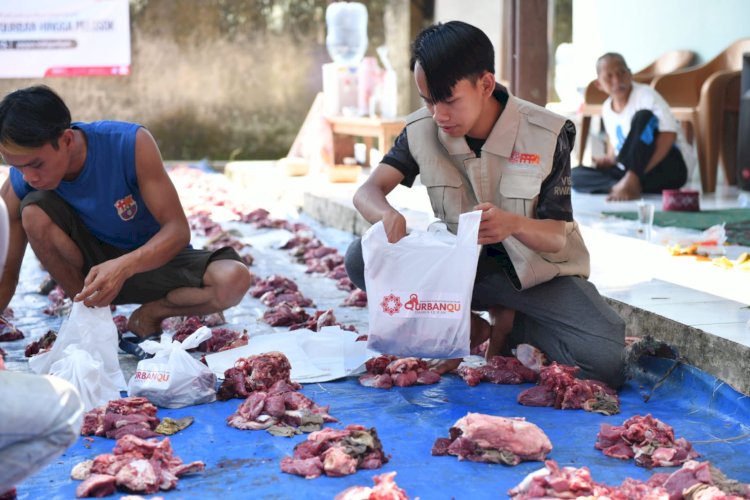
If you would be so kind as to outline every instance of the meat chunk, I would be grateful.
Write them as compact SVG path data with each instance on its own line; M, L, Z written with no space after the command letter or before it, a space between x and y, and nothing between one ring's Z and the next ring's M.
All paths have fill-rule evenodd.
M574 376L580 371L580 367L563 365L554 362L547 366L543 367L539 374L539 385L521 392L518 397L518 402L523 405L530 406L547 406L559 409L583 409L587 411L611 415L619 413L620 409L619 397L615 391L602 382L594 380L584 380L578 379Z
M202 471L206 466L200 461L184 464L180 458L174 455L169 438L159 441L142 439L132 435L127 435L117 441L112 453L96 456L90 468L90 475L77 487L77 496L104 496L114 493L115 489L132 492L150 494L162 490L170 490L175 488L179 477L190 473ZM83 475L88 466L76 466L72 474L78 477Z
M636 415L628 419L620 426L614 426L605 423L601 425L594 448L601 450L604 454L615 458L626 459L634 458L636 465L648 468L663 466L673 466L680 465L699 456L690 443L683 438L675 439L673 427L648 414L644 416Z
M354 486L343 491L336 496L334 500L410 500L405 491L398 487L394 480L396 472L390 472L373 477L375 486L371 488L370 487Z
M247 430L265 430L274 435L290 436L304 432L311 432L320 430L324 422L336 422L337 420L328 414L328 407L323 407L318 405L281 379L267 392L254 390L238 408L236 412L226 419L229 426Z
M283 381L295 390L302 387L290 380L291 366L288 359L282 352L271 352L238 359L233 367L225 371L224 379L217 393L217 399L226 400L233 398L247 398L252 391L267 391L279 381Z
M460 367L457 372L470 386L474 386L483 381L498 384L519 384L527 382L535 382L539 379L537 373L523 365L519 360L513 357L497 356L493 356L485 365L478 368L466 367Z
M116 490L116 479L113 475L99 474L93 474L76 487L76 498L91 497L102 497L112 495Z
M367 373L359 377L359 382L362 386L389 389L394 386L403 387L419 384L426 385L438 383L442 377L437 372L430 370L425 361L414 357L401 358L391 355L382 355L366 361L365 366Z
M8 342L23 339L25 335L13 325L9 320L2 316L0 316L0 342Z
M129 397L110 401L105 405L92 409L84 415L83 425L81 431L81 435L88 436L93 435L118 439L130 433L142 438L146 438L160 436L154 431L161 421L156 416L157 408L144 397Z
M57 336L57 332L53 330L48 330L42 337L37 340L32 342L26 346L24 353L25 357L31 357L37 354L48 351L53 346Z
M454 424L450 430L450 438L440 438L434 443L432 455L443 455L450 454L456 456L461 460L466 459L473 461L516 465L522 461L543 460L552 449L551 441L538 426L521 418L510 418L474 413L469 413Z
M342 430L328 428L309 434L307 440L295 446L293 456L283 458L280 465L282 472L304 476L308 479L312 479L324 474L328 476L335 477L352 474L360 469L377 469L389 460L383 451L381 443L374 428L367 429L359 425L350 425Z

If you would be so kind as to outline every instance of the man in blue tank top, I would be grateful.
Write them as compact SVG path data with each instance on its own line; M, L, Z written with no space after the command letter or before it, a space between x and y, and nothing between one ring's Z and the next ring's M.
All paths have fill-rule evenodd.
M190 248L190 229L175 188L165 170L157 144L149 132L138 124L109 121L72 124L69 110L61 98L47 86L35 86L9 93L0 103L0 153L7 164L11 165L10 175L0 189L0 194L8 207L10 230L8 254L0 284L0 311L5 309L14 295L27 242L50 274L73 300L95 307L129 303L143 304L129 317L128 329L141 338L158 332L163 319L174 316L211 314L240 303L250 284L251 275L235 250L226 247L215 252Z

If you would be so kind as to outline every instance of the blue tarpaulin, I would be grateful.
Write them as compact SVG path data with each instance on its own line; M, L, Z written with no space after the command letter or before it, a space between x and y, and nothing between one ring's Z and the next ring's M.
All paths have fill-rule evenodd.
M527 474L541 467L541 462L524 462L515 467L462 461L453 456L433 457L430 450L437 437L447 437L450 426L469 411L508 417L523 417L541 427L554 445L549 457L563 466L589 467L594 481L618 485L627 477L646 480L654 471L673 471L677 468L644 469L629 462L605 456L593 447L601 422L619 426L628 416L650 414L674 427L676 437L686 437L701 455L700 460L709 460L731 478L750 483L750 428L750 404L748 398L693 367L680 366L657 388L648 402L643 400L673 361L650 359L621 392L622 412L611 417L579 410L560 410L520 406L515 400L520 391L530 386L482 384L472 388L454 374L443 377L439 384L386 390L362 387L355 379L303 386L302 392L320 405L330 405L330 414L341 422L330 426L341 428L350 423L376 428L390 461L379 470L361 470L347 477L307 479L281 472L279 464L306 435L289 438L272 436L264 431L243 431L226 426L225 420L242 401L238 399L175 410L159 409L158 417L195 417L195 424L171 437L175 454L184 461L203 460L207 465L204 473L181 478L176 490L160 493L167 499L247 498L268 499L330 499L352 485L372 486L372 476L396 470L396 482L410 497L424 500L506 498L508 489L518 484ZM80 439L61 458L17 487L19 499L73 499L78 482L68 478L74 464L112 450L116 441L98 437L91 442Z

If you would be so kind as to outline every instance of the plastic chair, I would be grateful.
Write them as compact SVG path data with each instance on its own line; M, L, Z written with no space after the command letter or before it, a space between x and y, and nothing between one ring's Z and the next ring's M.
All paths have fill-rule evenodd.
M657 77L652 82L652 86L667 100L676 119L682 122L688 137L692 136L696 145L703 193L715 192L719 155L729 184L736 184L736 167L737 125L739 110L739 88L743 52L750 52L750 37L735 42L711 60L702 65Z
M692 50L673 50L663 54L649 65L633 74L634 81L648 84L657 76L672 72L690 66L694 60L696 55ZM596 87L596 80L592 80L588 85L585 91L583 105L581 109L582 118L581 122L579 154L579 164L582 164L583 157L588 139L591 121L591 117L595 115L601 115L601 106L608 96Z

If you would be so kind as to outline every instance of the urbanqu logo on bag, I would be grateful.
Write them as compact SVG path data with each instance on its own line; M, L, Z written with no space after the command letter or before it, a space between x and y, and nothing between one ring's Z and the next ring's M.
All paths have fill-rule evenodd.
M399 297L393 294L389 294L384 297L380 304L384 312L392 316L400 311L402 304Z
M148 370L137 370L134 375L135 380L142 381L168 382L170 377L170 372L164 372Z
M435 300L426 300L420 301L417 294L411 294L409 300L405 303L404 308L409 311L420 312L445 312L449 313L460 312L461 308L461 303L457 301Z
M422 316L452 318L459 319L461 314L462 305L460 300L452 300L454 296L448 297L442 297L438 299L420 299L418 293L402 293L398 295L391 293L383 297L380 305L384 313L393 316L400 313L409 317ZM409 296L409 298L403 305L400 296Z

